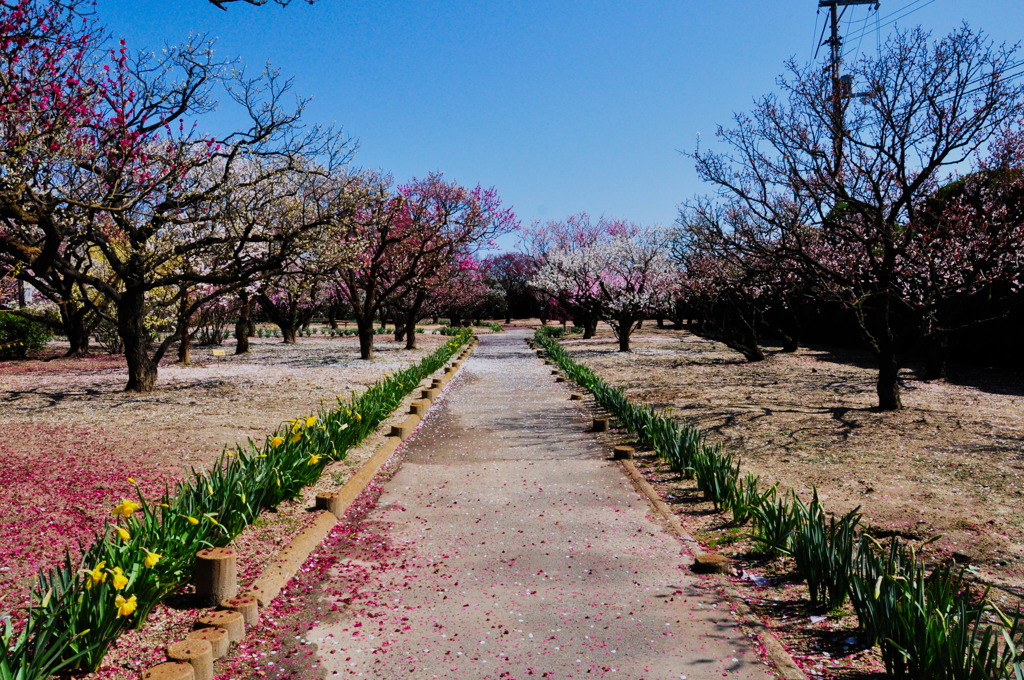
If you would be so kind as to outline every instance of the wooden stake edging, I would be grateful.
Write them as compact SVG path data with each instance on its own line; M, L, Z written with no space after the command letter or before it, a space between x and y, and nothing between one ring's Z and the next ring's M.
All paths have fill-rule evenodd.
M231 643L235 643L239 642L244 638L245 630L244 618L239 612L230 610L218 610L206 614L198 619L197 624L200 627L218 627L225 630Z
M745 625L752 629L762 644L767 657L773 662L782 680L808 680L808 676L800 669L779 641L764 625L747 604L743 595L724 577L716 577L723 579L719 581ZM703 552L702 546L686 532L679 519L637 469L632 461L624 460L619 463L635 486L649 501L670 527L671 531L682 541L691 555Z
M593 423L592 432L604 432L608 431L609 427L609 418L605 417L593 418Z
M414 430L421 420L420 416L413 414L409 414L406 419L399 424L393 425L391 431L390 436L399 438L403 441L409 438Z
M223 599L235 596L238 592L237 579L237 565L236 552L231 548L208 548L197 552L193 572L193 582L195 586L197 599L205 606L211 606Z
M255 596L260 606L266 607L280 592L295 574L311 553L325 538L338 521L338 517L330 512L320 511L311 524L301 531L284 550L282 550L244 594ZM241 615L236 612L218 612L222 613L236 613L241 621Z
M223 600L218 605L223 608L236 611L242 614L246 627L253 627L257 625L259 621L259 609L258 600L254 597L250 595L240 595L235 597Z
M205 640L210 644L213 658L215 660L225 657L228 651L230 642L228 634L226 630L220 627L207 627L190 632L186 639L189 640Z
M144 672L142 676L143 680L195 680L195 674L191 664L184 662L166 662L151 668Z
M613 447L613 460L626 460L633 459L636 450L631 446L618 445Z
M577 393L572 393L569 398L570 400L577 401L583 400L584 396L583 394Z
M320 511L311 523L291 541L243 594L237 596L237 567L234 561L234 551L229 549L208 549L227 551L231 560L207 560L218 565L211 570L215 572L234 570L234 592L218 602L224 609L204 615L197 622L198 630L192 632L186 640L169 646L167 653L179 655L191 654L201 660L206 650L210 656L210 668L208 676L203 661L196 662L201 666L198 673L191 663L172 661L147 669L142 680L212 680L212 661L225 655L229 644L243 640L246 627L258 624L258 607L268 605L294 575L317 546L323 543L329 532L401 444L399 437L388 436L371 458L336 492L317 494L316 507ZM447 368L442 378L432 378L431 388L422 390L421 402L427 409L445 384L453 377L463 362L461 358ZM416 408L402 424L413 420L417 423L422 419ZM478 341L475 337L462 354L468 355ZM210 582L222 583L229 579L211 577Z
M167 655L170 660L188 662L193 668L195 680L212 680L214 676L212 646L210 642L204 639L187 639L167 646Z
M426 416L431 404L430 400L421 399L412 402L410 406L410 413L416 415L422 419Z

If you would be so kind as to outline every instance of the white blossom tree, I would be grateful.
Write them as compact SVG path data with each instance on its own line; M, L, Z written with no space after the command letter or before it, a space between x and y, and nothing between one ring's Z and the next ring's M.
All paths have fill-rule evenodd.
M664 232L657 229L643 229L635 225L601 220L605 227L593 242L581 247L557 246L546 254L544 261L531 281L532 286L554 297L570 309L588 309L610 325L619 342L619 351L630 352L630 338L645 317L671 298L678 281L678 270L668 257Z

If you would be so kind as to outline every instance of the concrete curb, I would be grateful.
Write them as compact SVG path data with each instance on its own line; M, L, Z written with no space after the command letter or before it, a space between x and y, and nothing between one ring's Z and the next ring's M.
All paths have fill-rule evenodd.
M371 458L336 491L317 495L315 519L279 551L264 570L247 589L239 592L238 597L255 596L259 607L267 607L294 576L316 548L320 546L356 499L366 488L422 419L419 415L409 415L399 428L405 436L388 435ZM151 668L144 673L145 678L175 680L198 679L206 668L194 668L190 663L172 661ZM475 348L477 341L473 337L456 359L445 367L441 388L436 389L426 405L428 412L437 396L458 371L464 360ZM403 431L411 423L407 433Z
M765 625L760 620L745 601L739 590L723 574L705 576L716 579L726 597L734 607L738 616L742 618L743 624L751 629L763 646L766 655L774 665L782 680L808 680L808 676L798 667L793 658ZM672 531L683 543L691 555L705 552L704 548L686 531L679 519L671 509L659 496L656 491L646 480L630 459L615 459L636 489L643 494ZM545 360L544 364L549 364L551 360Z
M753 631L764 648L766 655L775 666L781 678L785 680L809 680L779 641L748 606L739 590L731 583L725 575L709 575L704 578L715 578L728 599L735 608L735 612L743 619L743 623ZM643 477L631 460L617 460L636 489L643 494L677 537L681 540L691 554L706 552L704 548L687 532L676 515L658 495L656 491Z

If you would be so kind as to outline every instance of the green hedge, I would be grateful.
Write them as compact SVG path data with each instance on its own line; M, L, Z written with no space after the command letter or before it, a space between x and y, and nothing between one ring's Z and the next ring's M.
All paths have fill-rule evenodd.
M893 538L887 550L859 529L859 508L839 517L825 513L815 488L811 502L806 504L792 492L780 494L775 486L763 491L756 476L749 474L740 480L740 461L717 446L706 443L702 431L628 400L622 391L609 385L587 367L575 362L552 337L562 335L560 328L543 328L535 332L535 339L570 378L593 393L597 401L674 470L695 481L704 494L719 509L729 510L737 523L752 521L753 537L766 553L793 555L799 574L807 580L812 606L835 612L850 598L865 637L881 649L888 677L918 680L1024 680L1024 615L1020 608L1008 617L988 597L988 591L979 592L967 579L964 569L947 565L928 572L914 550Z
M33 591L34 602L23 628L17 632L7 619L0 646L0 680L40 680L59 672L96 669L121 630L141 624L150 609L189 579L197 550L226 545L263 511L299 494L302 488L318 479L327 463L344 458L348 450L374 431L424 378L442 367L472 334L467 330L412 367L381 378L372 387L331 409L322 409L315 415L288 421L259 445L252 441L223 451L216 465L205 471L193 470L188 478L153 502L138 492L137 500L125 501L115 508L119 518L106 522L96 541L78 557L66 554L60 566L41 571Z
M0 360L6 359L25 358L28 352L41 350L51 338L51 331L43 324L11 312L0 312Z

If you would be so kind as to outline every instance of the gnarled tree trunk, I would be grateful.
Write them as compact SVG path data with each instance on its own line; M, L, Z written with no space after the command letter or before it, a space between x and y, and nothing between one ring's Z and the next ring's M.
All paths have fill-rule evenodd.
M129 376L125 391L142 392L151 392L154 388L157 377L157 364L151 356L149 332L145 327L145 294L140 291L125 291L117 302L118 332L123 343Z

